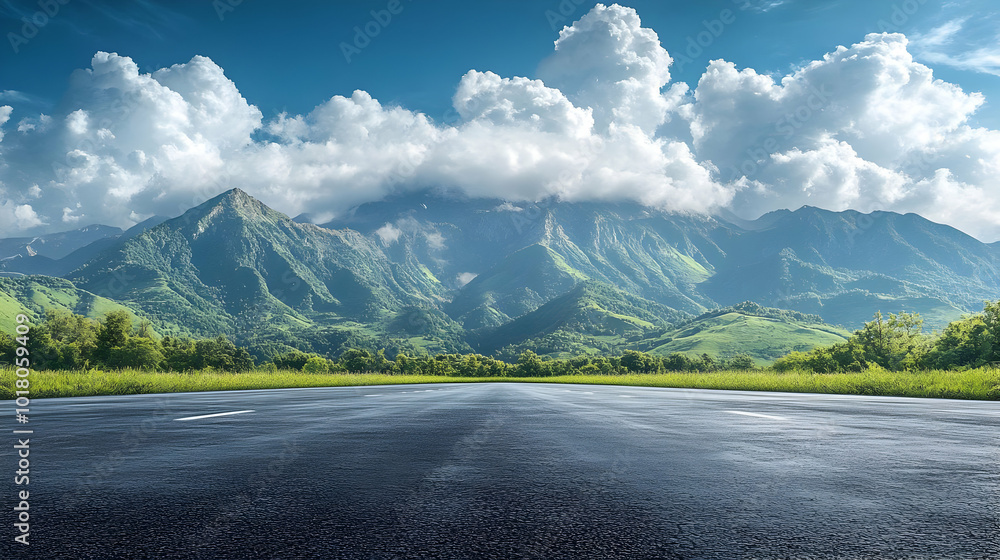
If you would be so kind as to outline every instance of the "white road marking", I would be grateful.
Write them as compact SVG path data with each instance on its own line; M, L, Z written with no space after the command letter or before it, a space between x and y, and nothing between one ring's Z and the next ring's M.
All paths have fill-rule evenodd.
M243 410L241 411L235 411L204 415L183 418L175 419L175 421L185 421L196 420L215 417L255 412L255 410Z
M776 420L783 421L787 421L788 419L783 417L742 411L732 411L728 410L723 412L734 414L763 418Z
M619 395L619 397L624 398L634 398L634 396L632 395Z
M367 397L381 396L381 394L366 394L368 395L363 395Z

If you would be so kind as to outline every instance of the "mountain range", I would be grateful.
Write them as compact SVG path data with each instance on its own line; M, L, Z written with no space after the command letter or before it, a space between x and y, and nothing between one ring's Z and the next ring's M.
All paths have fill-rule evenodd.
M877 312L921 312L927 327L939 329L962 314L980 311L983 300L1000 298L1000 245L983 243L955 229L912 214L833 212L810 207L769 213L751 222L732 217L676 214L628 203L517 202L470 198L434 189L362 205L329 223L316 225L283 215L235 188L171 219L155 217L127 231L98 225L53 236L0 240L0 318L18 305L38 313L53 305L91 316L120 305L151 321L159 334L202 336L227 335L265 355L291 348L332 354L356 346L430 352L475 351L508 357L526 348L558 356L639 349L656 353L682 352L730 355L745 351L764 364L786 352L839 341Z

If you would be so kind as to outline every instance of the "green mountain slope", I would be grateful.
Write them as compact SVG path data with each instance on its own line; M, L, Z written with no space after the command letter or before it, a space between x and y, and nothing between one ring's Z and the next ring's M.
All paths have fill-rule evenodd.
M884 312L915 311L923 314L929 327L940 328L963 313L976 311L984 300L1000 296L1000 259L992 248L951 227L931 222L914 214L837 212L805 207L794 212L780 212L764 216L750 229L722 244L728 256L717 268L717 273L703 284L702 290L721 305L750 300L822 315L826 321L858 328L876 309Z
M518 270L523 278L557 278L545 294L533 288L518 290L516 283L486 289L486 281L497 283L493 276L511 278L510 267L524 264L510 258L531 245L545 247L577 275L618 287L624 291L693 314L746 300L822 315L824 322L858 327L879 309L885 312L921 312L929 328L940 328L963 313L979 311L983 299L1000 297L1000 252L950 227L911 214L832 212L809 207L773 212L753 221L678 215L624 203L513 202L467 199L438 192L423 192L363 205L332 224L353 228L374 239L387 230L399 234L385 242L387 255L411 254L454 290L454 303L447 312L470 329L494 326L534 309L570 285L569 275L558 276L550 258L528 263L539 270ZM464 286L454 280L461 274L480 277Z
M294 341L296 337L342 339L351 334L371 338L385 333L386 325L408 306L435 306L443 291L437 279L413 259L392 262L373 241L351 230L333 231L309 224L298 224L236 188L121 244L68 275L77 285L136 307L155 319L163 332L209 336L224 333L241 340L265 337Z
M16 325L15 316L25 312L35 323L42 318L47 310L54 309L67 311L94 319L100 318L112 311L125 309L134 315L132 310L116 302L98 296L78 288L72 283L63 279L40 276L23 276L14 278L0 278L0 330L12 334Z
M566 292L578 283L587 279L585 275L574 269L557 253L544 245L535 244L514 252L487 272L478 276L466 285L445 308L446 312L469 329L499 326L536 309L557 296Z
M480 333L475 344L480 351L490 353L503 349L508 358L526 348L544 355L560 356L620 351L630 340L637 340L656 332L664 331L669 324L687 319L690 315L633 295L601 282L587 281L579 284L568 292L551 300L533 311L497 328Z
M25 255L6 260L7 272L42 271L64 275L78 289L122 304L151 319L160 333L203 336L228 335L240 342L278 350L295 346L325 353L352 346L440 350L510 351L529 348L544 354L592 353L634 348L664 353L749 353L767 362L780 352L833 342L844 333L825 324L858 327L876 312L921 312L928 328L939 328L964 313L979 311L982 300L1000 298L1000 251L956 230L913 215L824 211L813 208L774 212L752 221L679 215L625 203L517 202L468 198L438 191L413 193L362 206L324 227L293 221L235 188L169 221L156 220L122 234L109 234L60 258ZM700 317L698 328L686 323L689 317L747 300L819 316L810 318L756 310L746 305ZM23 292L5 295L8 307L17 299L41 297ZM26 251L25 239L7 244ZM66 251L77 245L62 237Z
M738 305L710 312L665 333L630 345L631 349L641 350L653 354L666 355L677 352L694 357L706 354L715 357L729 357L739 354L749 354L760 365L768 364L792 351L806 351L818 346L826 346L845 341L850 335L850 331L823 323L820 317L762 307L749 301Z
M385 242L389 256L405 247L439 277L456 289L455 304L448 313L475 329L514 316L501 308L529 311L548 299L536 290L523 291L519 298L511 285L504 289L484 288L483 281L470 283L463 288L452 280L464 273L490 278L494 276L510 277L511 256L529 246L544 246L572 276L602 281L638 296L696 314L717 305L698 290L699 283L713 274L714 263L724 256L714 237L730 235L731 226L706 217L671 214L628 203L573 203L550 200L535 203L494 200L472 200L437 192L423 192L363 205L350 215L331 222L327 227L349 227L376 239L386 232L393 232L393 237ZM518 273L535 279L552 276L553 259L545 258L536 261L545 271ZM500 299L499 307L490 304L491 297Z

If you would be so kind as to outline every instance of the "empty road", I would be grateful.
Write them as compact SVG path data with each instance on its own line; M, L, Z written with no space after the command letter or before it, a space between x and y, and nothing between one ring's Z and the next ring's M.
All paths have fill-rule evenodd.
M37 400L31 403L30 547L14 543L15 472L14 436L9 433L2 462L9 489L4 495L2 558L86 559L429 558L716 558L723 559L1000 558L1000 403L599 386L491 383L276 390Z

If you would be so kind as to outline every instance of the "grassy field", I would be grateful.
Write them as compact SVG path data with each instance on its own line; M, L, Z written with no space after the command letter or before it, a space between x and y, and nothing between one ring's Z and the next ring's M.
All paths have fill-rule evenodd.
M758 366L767 365L792 351L806 351L818 346L828 346L846 341L852 333L844 329L823 324L795 323L764 317L750 316L738 313L729 313L698 321L694 324L667 333L661 339L643 341L641 349L652 354L665 355L677 352L696 357L706 353L711 356L722 356L732 352L734 348L746 351L753 357Z
M618 375L580 375L540 378L468 378L414 375L356 374L310 374L294 371L234 373L205 372L183 373L166 373L129 370L117 371L40 371L30 373L30 397L35 398L235 390L454 382L538 382L767 391L995 400L1000 400L1000 369L983 368L965 371L890 372L878 370L847 374L818 374L803 372L778 373L767 371L723 371L719 372ZM12 399L14 395L14 370L3 368L0 372L0 399Z

